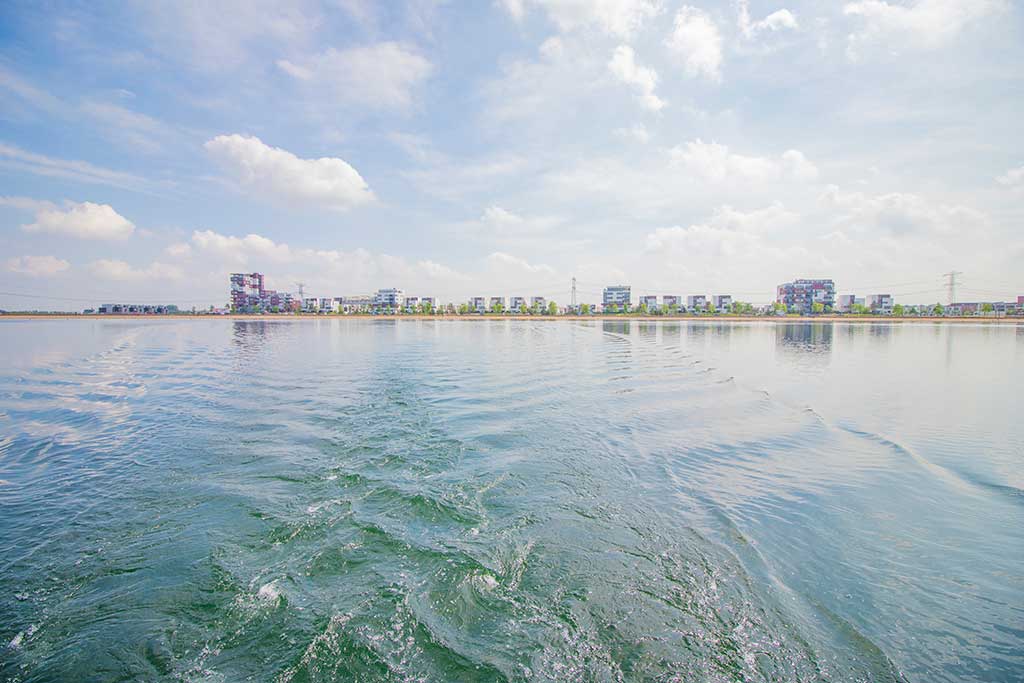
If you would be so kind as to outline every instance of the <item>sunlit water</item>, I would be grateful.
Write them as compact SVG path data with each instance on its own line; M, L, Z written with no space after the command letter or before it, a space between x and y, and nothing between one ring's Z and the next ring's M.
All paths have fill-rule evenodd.
M1022 681L1024 672L1024 327L969 325L643 323L635 322L215 321L2 321L0 380L0 679L16 681L186 680L191 681Z

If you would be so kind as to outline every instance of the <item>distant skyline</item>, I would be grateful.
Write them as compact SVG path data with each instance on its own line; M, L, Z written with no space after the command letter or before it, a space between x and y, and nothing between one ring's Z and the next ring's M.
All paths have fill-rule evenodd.
M902 302L945 301L944 272L961 270L960 300L1014 299L1024 291L1024 8L1008 0L725 1L591 0L224 2L4 3L0 8L0 291L54 299L0 295L0 309L78 309L105 302L173 303L184 307L225 304L230 271L263 271L268 287L328 297L395 287L453 302L474 295L543 295L567 303L570 277L579 278L581 302L599 301L603 285L632 284L633 294L728 294L746 301L769 301L779 283L802 277L832 277L839 293L892 293Z

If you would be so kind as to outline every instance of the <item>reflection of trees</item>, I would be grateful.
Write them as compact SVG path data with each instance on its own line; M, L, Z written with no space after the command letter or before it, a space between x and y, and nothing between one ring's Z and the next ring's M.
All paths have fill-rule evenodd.
M631 323L628 321L614 321L606 320L602 322L602 328L603 332L625 335L629 335L631 330Z

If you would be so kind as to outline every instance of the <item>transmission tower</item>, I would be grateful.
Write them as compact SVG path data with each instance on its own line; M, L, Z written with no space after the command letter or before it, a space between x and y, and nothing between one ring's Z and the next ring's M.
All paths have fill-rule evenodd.
M294 284L298 287L299 299L304 301L304 291L305 283L301 282L297 282Z
M958 275L959 276L964 274L962 272L953 270L943 275L947 280L947 284L949 303L951 305L956 303L956 288Z
M576 286L576 279L574 276L571 281L571 306L574 311L577 305Z

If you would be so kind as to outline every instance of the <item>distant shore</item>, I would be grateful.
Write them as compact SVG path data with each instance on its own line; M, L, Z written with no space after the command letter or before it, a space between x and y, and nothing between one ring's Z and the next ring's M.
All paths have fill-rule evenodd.
M509 314L463 315L430 315L408 314L399 315L333 314L326 315L310 314L226 314L222 315L181 313L177 314L131 314L9 313L0 315L0 319L123 320L225 320L250 321L329 320L401 320L474 322L506 320L529 321L559 321L572 322L595 321L620 322L673 322L740 323L762 322L776 324L816 322L863 323L941 323L964 324L972 323L1017 324L1024 325L1024 317L1003 317L967 316L957 317L915 316L911 317L843 315L785 316L754 316L732 315L701 316L669 315L656 316L646 315L561 315L557 316Z

